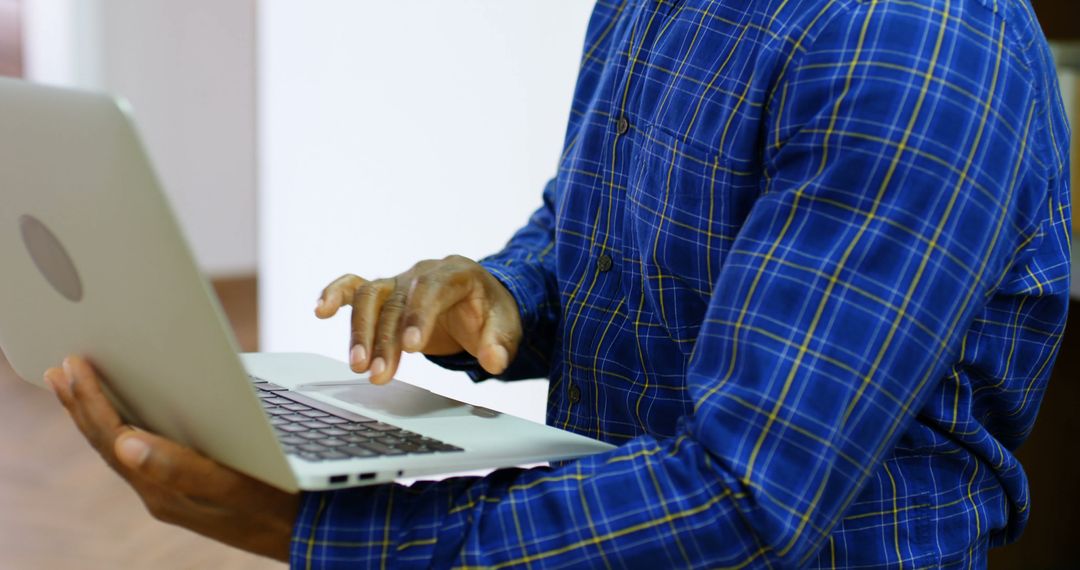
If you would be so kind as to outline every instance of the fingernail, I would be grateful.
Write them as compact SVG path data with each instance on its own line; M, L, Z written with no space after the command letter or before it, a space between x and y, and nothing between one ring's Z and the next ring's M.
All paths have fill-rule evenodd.
M403 335L403 343L406 349L411 350L419 350L421 347L421 332L419 328L415 326L410 326L405 331Z
M131 467L137 467L142 465L150 454L150 446L137 437L130 436L119 443L117 453L122 462Z
M325 301L321 298L317 300L317 304L316 308L318 309L322 309L324 307L325 303Z
M69 359L65 359L63 362L64 375L62 379L59 379L58 385L69 395L73 395L73 387L76 380L76 377Z
M372 363L370 370L371 376L377 376L386 370L386 363L382 357L376 357Z
M509 365L509 355L505 347L501 345L496 345L493 349L493 355L500 364L505 367Z
M366 350L364 346L359 343L352 348L350 357L352 364L357 365L362 365L366 359Z
M59 381L55 377L55 372L54 374L51 369L44 372L43 378L45 382L54 393L56 393L59 387Z

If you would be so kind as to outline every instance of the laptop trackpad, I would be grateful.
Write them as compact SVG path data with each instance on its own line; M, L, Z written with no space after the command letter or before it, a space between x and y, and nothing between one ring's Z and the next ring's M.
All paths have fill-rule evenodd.
M392 417L417 419L426 418L442 418L473 415L484 417L493 417L497 412L450 399L421 388L399 381L394 381L388 384L380 386L366 383L309 388L303 391L316 392Z

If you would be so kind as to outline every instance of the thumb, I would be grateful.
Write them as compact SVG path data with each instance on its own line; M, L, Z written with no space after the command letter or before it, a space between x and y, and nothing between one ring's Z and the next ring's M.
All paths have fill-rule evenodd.
M515 356L522 336L521 327L516 314L508 315L506 311L493 311L487 319L481 332L479 344L475 356L484 370L493 375L499 375L507 369Z
M128 469L160 484L172 487L183 493L197 495L206 491L208 486L212 487L226 483L230 476L235 476L231 471L189 448L152 434L133 430L120 436L113 445L117 459Z

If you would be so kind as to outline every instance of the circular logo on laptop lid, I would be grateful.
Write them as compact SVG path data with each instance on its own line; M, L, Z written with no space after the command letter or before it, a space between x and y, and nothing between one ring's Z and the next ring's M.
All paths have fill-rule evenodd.
M77 271L68 253L53 233L38 219L29 215L21 215L20 220L20 227L24 244L37 268L53 288L66 298L74 302L80 302L83 296L83 287Z

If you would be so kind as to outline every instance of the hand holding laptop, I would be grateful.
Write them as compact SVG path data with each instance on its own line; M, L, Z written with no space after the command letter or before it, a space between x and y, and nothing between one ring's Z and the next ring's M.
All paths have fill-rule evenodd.
M0 217L0 258L5 269L5 295L0 296L0 342L14 370L25 380L53 388L88 441L137 491L155 516L248 550L283 558L297 505L294 493L388 483L397 479L574 459L614 449L610 444L424 390L404 380L377 387L353 370L370 370L376 383L386 384L396 371L401 350L447 356L466 350L494 375L509 367L523 334L515 299L495 277L475 262L459 257L421 263L395 278L369 282L353 275L340 279L325 290L317 315L327 319L347 303L353 307L352 365L319 355L303 353L239 353L219 307L186 242L131 121L131 108L107 95L59 89L0 78L0 154L6 157L0 175L6 204ZM93 359L67 358L67 371L53 367L71 353Z
M187 447L125 424L103 393L97 371L81 357L70 356L61 368L49 368L44 377L85 438L111 467L131 485L155 519L179 525L232 546L283 561L288 559L291 531L299 505L299 495L287 493L220 464ZM443 355L467 351L477 357L486 370L494 374L504 371L515 353L522 334L517 304L503 285L479 265L464 257L452 256L440 261L423 261L396 278L368 281L354 275L343 276L329 285L321 295L315 315L330 319L345 303L353 306L350 364L356 373L371 370L373 383L387 383L396 372L401 350Z
M45 374L45 379L84 436L102 457L137 493L149 512L158 520L181 526L208 537L247 551L284 561L288 560L291 532L299 507L300 496L285 492L222 465L184 446L125 424L101 390L101 381L93 367L80 357L69 357L62 368L51 368Z
M516 302L508 290L490 273L476 262L461 256L450 256L444 259L421 261L405 272L392 278L369 281L352 274L341 276L324 289L315 312L319 318L330 318L344 305L352 305L352 329L349 361L354 372L370 372L371 381L376 384L388 383L397 370L402 350L440 356L467 352L477 358L481 366L492 375L502 373L513 359L522 336L522 325Z

